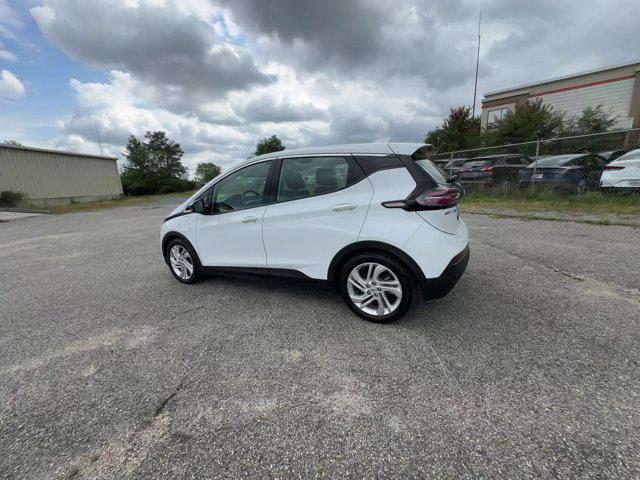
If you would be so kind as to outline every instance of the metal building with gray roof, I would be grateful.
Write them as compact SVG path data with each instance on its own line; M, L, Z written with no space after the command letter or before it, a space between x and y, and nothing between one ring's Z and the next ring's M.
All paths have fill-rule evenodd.
M10 144L0 144L0 192L7 191L24 194L24 203L37 207L44 207L67 204L73 202L86 202L121 198L123 191L117 164L117 158L36 148Z

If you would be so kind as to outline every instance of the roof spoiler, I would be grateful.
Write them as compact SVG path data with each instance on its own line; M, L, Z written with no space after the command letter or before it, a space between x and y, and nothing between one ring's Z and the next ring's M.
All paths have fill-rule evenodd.
M389 143L388 146L392 152L398 155L408 155L412 156L414 160L426 159L431 157L433 153L433 147L431 144L417 143Z

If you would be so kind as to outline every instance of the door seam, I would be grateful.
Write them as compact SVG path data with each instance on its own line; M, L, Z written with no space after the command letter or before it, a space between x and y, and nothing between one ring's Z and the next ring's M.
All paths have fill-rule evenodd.
M368 215L371 205L375 192L375 190L372 183L367 176L366 179L369 183L371 187L371 193L369 201L367 205L367 209L365 215L365 216L362 222L355 242L360 241L361 234L365 224L368 217Z

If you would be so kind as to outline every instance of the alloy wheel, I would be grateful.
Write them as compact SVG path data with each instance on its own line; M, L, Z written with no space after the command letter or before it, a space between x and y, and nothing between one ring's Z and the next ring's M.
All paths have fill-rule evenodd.
M387 266L374 262L367 262L359 265L352 269L347 278L347 289L350 299L357 308L370 315L379 316L387 315L395 311L401 303L402 297L402 287L398 278Z
M183 280L189 280L193 274L194 268L193 260L187 249L181 245L174 245L170 251L169 258L172 269L176 276Z

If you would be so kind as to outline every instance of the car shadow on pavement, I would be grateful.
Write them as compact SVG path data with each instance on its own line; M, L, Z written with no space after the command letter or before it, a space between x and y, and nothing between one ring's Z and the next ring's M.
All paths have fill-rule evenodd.
M428 331L447 322L449 328L446 334L451 335L450 327L456 323L455 318L465 317L465 295L472 290L471 282L462 280L446 297L433 300L423 300L421 295L417 294L415 303L406 315L397 321L386 324L372 323L358 317L345 305L340 293L326 282L274 277L227 273L207 276L199 283L200 287L212 292L222 290L233 293L237 298L238 304L245 305L254 304L262 298L267 298L270 302L265 308L273 308L283 312L299 312L300 303L306 305L304 314L311 314L316 318L328 322L339 320L341 324L346 319L355 323L377 328L409 329L419 331ZM471 323L466 321L460 324L460 328L466 330Z

